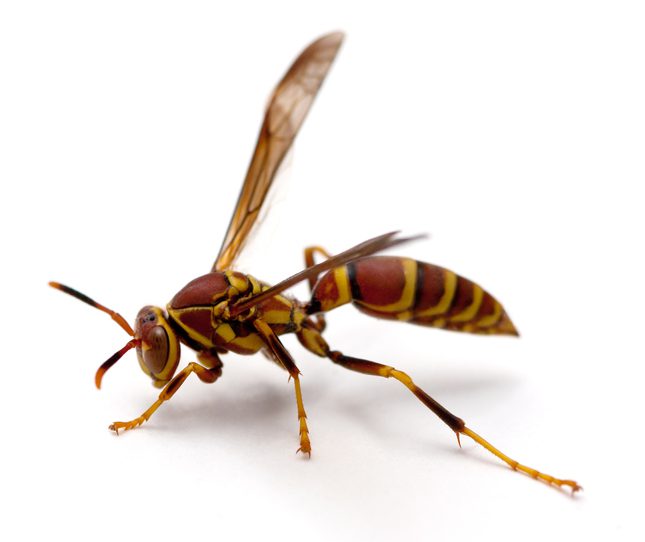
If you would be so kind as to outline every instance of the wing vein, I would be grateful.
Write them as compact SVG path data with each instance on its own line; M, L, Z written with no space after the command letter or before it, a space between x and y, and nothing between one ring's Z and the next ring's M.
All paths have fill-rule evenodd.
M243 249L246 240L256 224L259 212L276 177L276 173L305 119L342 43L344 34L337 32L323 36L308 46L294 62L275 89L268 105L255 149L234 211L218 255L212 267L212 271L229 269Z

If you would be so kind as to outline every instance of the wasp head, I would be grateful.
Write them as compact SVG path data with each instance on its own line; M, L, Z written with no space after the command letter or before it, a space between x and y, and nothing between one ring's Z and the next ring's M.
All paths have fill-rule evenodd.
M141 369L152 378L153 384L157 387L163 387L172 377L177 367L180 356L180 344L176 334L170 326L163 310L159 307L145 306L139 312L135 320L134 337L137 355Z
M50 282L49 285L97 309L110 315L115 322L132 338L126 345L113 355L100 366L95 375L95 385L100 388L103 375L130 349L136 348L139 363L143 371L152 378L153 384L157 387L163 387L172 377L177 367L180 356L180 344L177 336L171 327L162 309L151 306L146 306L140 310L136 318L134 331L120 314L104 306L73 288L56 282Z

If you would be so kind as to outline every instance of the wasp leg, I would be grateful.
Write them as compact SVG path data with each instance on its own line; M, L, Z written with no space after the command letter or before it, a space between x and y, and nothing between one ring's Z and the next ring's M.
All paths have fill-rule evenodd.
M174 377L170 381L163 389L159 395L158 400L154 403L139 417L127 422L114 422L108 428L118 434L120 429L129 430L141 425L148 420L161 404L170 399L186 380L191 373L195 373L202 382L209 383L215 382L222 375L222 367L221 362L217 365L211 368L206 368L195 362L192 362Z
M325 249L319 246L306 247L304 252L305 260L305 264L306 268L312 267L315 263L315 254L317 253L321 255L326 259L328 259L332 257ZM313 292L313 288L318 277L310 277L308 280L310 288Z
M328 259L332 257L325 249L319 246L306 247L304 252L306 268L312 267L315 263L315 253L319 254L325 258ZM326 326L326 321L324 316L322 313L315 316L314 319L317 331L322 332ZM312 293L318 277L310 277L308 280L310 290Z
M300 372L291 355L281 342L267 323L259 319L255 319L254 325L266 344L269 351L278 363L285 368L294 382L299 424L300 447L296 452L302 452L311 456L311 446L306 419L307 418L303 403L299 377Z
M340 352L327 350L326 356L337 364L351 370L370 375L396 379L404 385L426 406L433 412L456 433L458 440L460 434L466 435L506 463L514 470L521 471L533 478L558 487L569 486L574 493L582 488L574 481L556 478L526 466L510 458L466 426L464 421L451 413L416 385L406 373L399 371L392 367L363 359L347 356Z

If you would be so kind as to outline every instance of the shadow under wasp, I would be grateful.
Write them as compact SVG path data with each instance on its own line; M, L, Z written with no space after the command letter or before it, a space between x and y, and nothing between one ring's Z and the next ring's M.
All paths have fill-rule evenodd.
M325 326L324 313L348 303L371 316L456 331L484 334L517 335L517 331L501 304L480 286L444 268L402 257L374 256L377 252L405 243L415 237L404 238L393 232L373 238L336 255L332 255L317 245L304 250L305 269L273 286L234 270L233 266L254 226L277 171L301 126L330 68L343 40L343 33L331 33L316 40L301 53L276 87L269 102L254 153L226 235L210 272L191 281L175 295L165 309L147 305L138 312L133 330L122 316L70 287L52 281L50 285L110 315L133 338L97 369L95 383L99 389L104 374L128 351L134 347L141 368L161 391L157 400L140 416L129 421L112 423L109 428L114 431L133 429L148 420L162 403L169 400L193 372L204 383L214 383L222 374L220 355L225 353L250 354L263 351L288 373L293 381L299 423L300 451L310 455L311 446L300 382L300 372L292 356L280 340L279 335L294 332L305 349L352 371L398 380L459 436L465 434L514 469L558 487L569 486L575 493L581 486L571 480L557 478L528 467L510 458L468 427L463 420L450 412L415 384L407 374L390 366L347 355L330 347L322 336ZM282 294L285 290L302 281L309 281L311 299L305 303ZM196 351L199 363L191 362L176 374L182 343ZM325 258L316 264L316 255Z

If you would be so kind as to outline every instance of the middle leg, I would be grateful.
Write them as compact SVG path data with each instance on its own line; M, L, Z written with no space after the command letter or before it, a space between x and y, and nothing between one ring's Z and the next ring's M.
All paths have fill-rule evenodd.
M280 365L287 371L294 382L299 424L300 446L297 452L301 451L311 456L311 446L306 418L307 418L303 402L299 376L300 372L291 355L268 324L264 320L256 319L254 322L254 326L263 339L269 351Z

